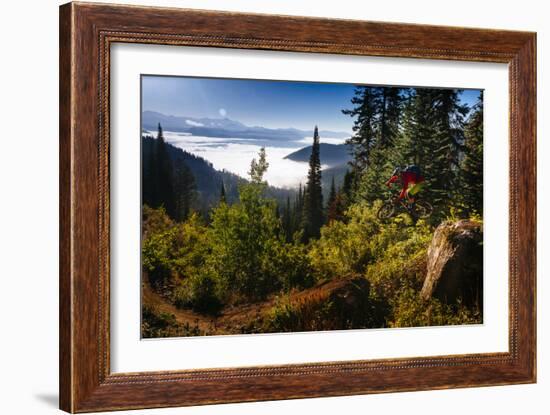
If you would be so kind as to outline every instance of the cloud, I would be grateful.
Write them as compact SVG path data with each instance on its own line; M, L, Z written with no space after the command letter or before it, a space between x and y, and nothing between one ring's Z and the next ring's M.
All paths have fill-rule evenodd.
M346 138L339 138L321 137L320 140L321 143L334 144L344 144L346 140ZM297 141L297 142L306 144L307 145L311 145L312 143L312 137L305 137L302 139Z
M191 120L186 120L185 123L192 126L201 127L205 125L203 124L202 123Z
M181 136L165 131L165 139L170 143L184 150L204 158L213 164L214 168L220 170L224 169L247 179L251 160L258 157L258 152L262 146L255 144L249 144L247 139L240 142L234 142L230 139L195 136ZM299 183L306 183L309 164L297 162L283 158L297 148L273 147L266 146L267 159L269 163L269 167L264 177L270 185L290 188L297 187Z
M226 117L227 113L227 112L224 108L220 108L219 111L220 116L224 118Z

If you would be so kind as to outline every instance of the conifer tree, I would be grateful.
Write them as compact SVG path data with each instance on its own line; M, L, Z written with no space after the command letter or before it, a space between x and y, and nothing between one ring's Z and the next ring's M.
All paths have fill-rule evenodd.
M483 214L483 91L474 106L465 126L464 133L465 138L464 155L461 168L461 183L463 202L465 209L468 213L474 213Z
M459 162L464 140L463 130L464 124L464 116L467 111L467 107L459 102L458 90L446 89L431 89L419 88L412 94L406 107L403 125L403 134L397 146L397 151L394 159L397 164L414 164L419 166L423 172L426 182L424 197L428 198L436 210L436 217L446 214L452 205L456 205L456 197L459 190L458 181Z
M292 215L292 236L294 233L302 230L303 216L303 203L304 201L302 184L300 182L298 191L295 198Z
M327 213L326 215L327 219L327 223L331 224L330 223L336 220L341 221L343 220L344 206L343 193L341 189L336 190L334 178L333 176L331 183L331 187L329 195L329 199L327 203Z
M352 128L354 135L345 142L352 146L352 151L353 159L351 163L353 172L362 172L364 168L368 165L370 158L370 153L376 139L377 127L377 121L380 97L375 88L366 86L359 86L355 89L354 96L350 101L355 108L342 110L342 113L356 118Z
M352 202L352 195L355 188L354 183L355 181L353 176L353 172L350 170L346 170L341 191L342 195L342 201L345 208Z
M220 199L220 203L227 203L226 196L225 187L223 181L221 182Z
M356 118L353 129L354 135L346 142L352 145L354 159L352 163L352 169L357 185L353 193L359 192L360 197L372 201L382 197L385 190L383 185L391 168L390 157L391 150L398 138L400 117L402 106L402 88L388 87L375 87L363 86L357 88L354 96L351 101L354 106L352 110L344 110L343 113Z
M171 196L174 200L174 204L175 210L172 217L179 221L185 220L190 214L195 197L196 186L193 174L186 164L180 164L173 172L173 192Z
M331 181L331 185L328 199L327 204L327 212L328 210L328 209L333 203L336 197L336 190L334 176L332 176Z
M292 242L293 237L292 215L290 201L290 196L287 196L286 204L283 210L282 223L286 242Z
M303 241L306 242L311 238L317 238L320 234L320 229L323 224L323 199L321 183L320 141L317 125L315 126L313 140L312 151L309 162L308 178L305 190L303 212Z

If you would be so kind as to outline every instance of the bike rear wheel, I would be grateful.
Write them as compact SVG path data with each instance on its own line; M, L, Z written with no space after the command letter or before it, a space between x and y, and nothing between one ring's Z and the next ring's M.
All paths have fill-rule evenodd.
M377 213L377 215L378 219L382 220L392 218L395 212L395 206L393 202L391 201L385 201L379 209Z
M414 207L414 211L413 213L416 218L425 218L429 217L432 213L433 209L432 205L428 202L423 200L420 200L415 202Z

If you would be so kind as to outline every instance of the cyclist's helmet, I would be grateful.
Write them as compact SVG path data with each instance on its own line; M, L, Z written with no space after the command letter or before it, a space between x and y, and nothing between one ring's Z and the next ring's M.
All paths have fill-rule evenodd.
M397 166L396 166L392 173L392 177L395 176L399 175L401 172L401 167Z

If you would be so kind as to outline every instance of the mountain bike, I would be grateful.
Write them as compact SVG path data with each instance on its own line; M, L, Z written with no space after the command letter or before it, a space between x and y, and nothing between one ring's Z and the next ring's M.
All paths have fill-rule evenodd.
M430 203L417 197L415 201L411 203L405 199L399 199L399 195L390 192L388 197L382 204L377 213L378 219L383 220L391 218L398 215L403 210L408 213L415 223L419 218L427 218L432 214L433 208Z

